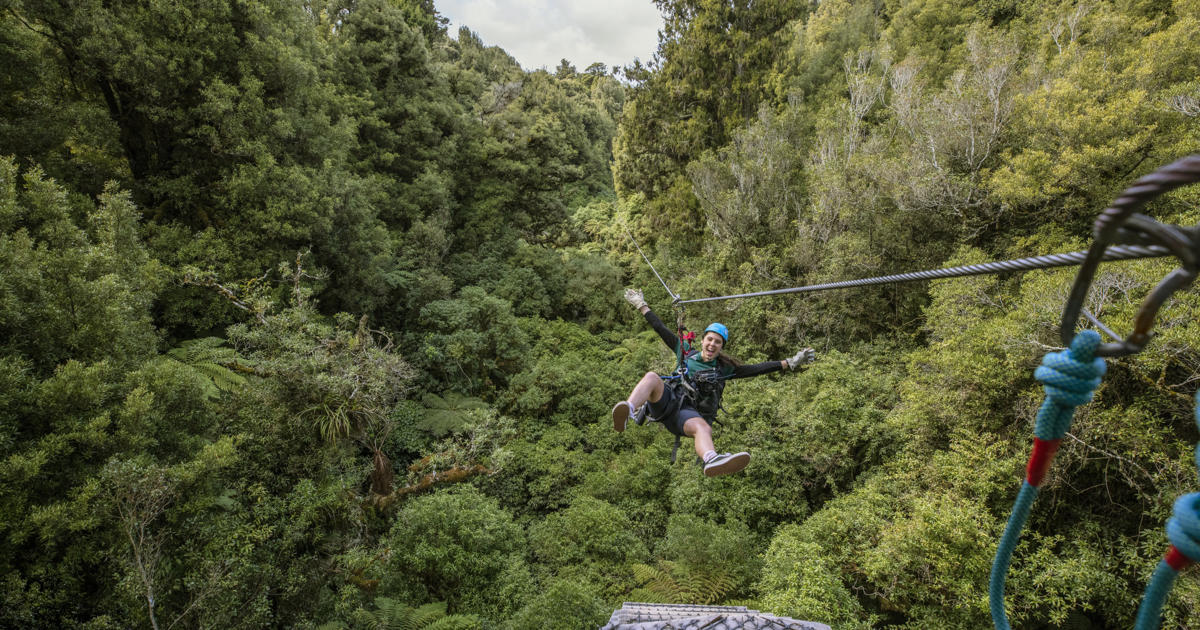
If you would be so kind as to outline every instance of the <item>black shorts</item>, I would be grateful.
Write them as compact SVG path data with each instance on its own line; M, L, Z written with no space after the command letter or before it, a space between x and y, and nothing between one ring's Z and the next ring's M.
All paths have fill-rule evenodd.
M692 418L700 418L708 422L696 409L689 404L685 404L676 392L672 383L667 380L664 384L664 392L659 401L650 403L650 416L656 421L662 423L667 430L676 436L686 436L683 429L686 422Z

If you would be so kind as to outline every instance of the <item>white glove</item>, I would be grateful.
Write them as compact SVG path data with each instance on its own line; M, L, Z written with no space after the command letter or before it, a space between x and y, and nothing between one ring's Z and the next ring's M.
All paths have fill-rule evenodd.
M815 359L815 351L811 348L804 348L788 359L787 360L788 367L790 370L794 370L798 367L813 362Z
M629 288L625 290L624 297L633 307L640 310L640 308L647 305L642 292L640 289Z

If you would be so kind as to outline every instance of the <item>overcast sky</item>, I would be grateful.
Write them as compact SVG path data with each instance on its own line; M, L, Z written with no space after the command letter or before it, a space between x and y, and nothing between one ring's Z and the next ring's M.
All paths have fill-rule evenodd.
M657 47L657 33L662 25L662 18L652 0L434 0L439 13L450 20L449 33L455 37L460 26L466 26L476 33L486 45L496 45L515 57L524 69L531 70L544 67L552 72L565 57L580 71L595 61L611 67L628 65L636 58L647 64Z

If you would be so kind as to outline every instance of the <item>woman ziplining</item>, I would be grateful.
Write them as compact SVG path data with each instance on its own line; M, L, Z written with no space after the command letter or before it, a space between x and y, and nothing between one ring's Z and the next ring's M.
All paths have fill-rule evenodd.
M749 464L749 452L717 453L713 443L711 425L715 422L726 380L751 377L786 369L792 371L815 360L815 350L804 348L788 359L745 365L722 352L730 339L728 329L722 324L714 322L707 327L697 349L688 340L673 333L647 305L640 289L626 289L625 299L639 311L663 341L679 358L675 375L661 376L652 371L647 372L631 392L627 400L618 402L612 409L613 429L623 432L630 417L639 425L648 418L661 423L678 438L684 436L693 438L695 451L703 463L703 474L711 477L739 472Z
M685 304L987 274L1080 265L1058 329L1066 351L1048 353L1034 375L1045 384L1046 395L1034 428L1034 443L1023 482L994 555L989 582L989 607L995 629L1010 630L1005 603L1005 585L1017 544L1063 436L1067 435L1076 407L1089 403L1107 368L1103 357L1118 357L1140 353L1152 337L1152 330L1159 308L1177 292L1190 287L1200 275L1200 225L1187 227L1165 224L1137 212L1151 200L1178 187L1200 182L1200 154L1183 158L1139 179L1101 213L1093 225L1094 241L1089 250L791 288L684 300L670 290L643 252L642 256L679 307ZM1122 340L1084 307L1100 262L1174 256L1182 265L1170 273L1149 293L1134 319L1133 332ZM1164 603L1182 569L1200 562L1200 491L1179 496L1167 525L1168 548L1152 575L1137 613L1134 630L1155 630L1161 626ZM640 422L646 413L673 412L664 425L675 434L694 436L697 451L706 461L705 473L709 476L740 471L749 463L749 453L717 455L711 445L710 419L695 411L689 418L661 401L683 384L664 388L663 378L651 372L636 386L629 399L613 407L614 429L622 431L629 416ZM769 368L739 375L749 376L799 365L813 360L812 350L803 350L790 360L738 367L720 363L720 353L729 337L722 325L713 323L706 332L698 357L712 367L731 370L729 378L740 369ZM645 304L640 291L626 290L626 299L637 307L669 346L679 352L681 374L688 368L683 352L698 354L682 339L675 337ZM1098 333L1088 330L1075 333L1081 316L1118 341L1103 344ZM1194 418L1200 427L1200 391L1196 392ZM1194 461L1200 470L1200 445Z

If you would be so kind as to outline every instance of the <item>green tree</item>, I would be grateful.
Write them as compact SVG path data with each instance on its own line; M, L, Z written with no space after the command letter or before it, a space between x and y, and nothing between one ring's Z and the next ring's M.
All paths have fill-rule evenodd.
M125 365L134 364L154 352L157 341L149 316L150 305L164 285L164 267L150 259L138 235L139 213L127 194L109 186L96 203L70 195L56 182L46 179L40 169L31 169L20 179L13 159L0 158L0 222L5 230L0 236L0 297L0 330L4 351L34 360L38 374L45 375L69 359L90 362L106 360ZM86 217L77 225L74 216Z
M635 537L629 520L615 507L601 500L581 495L564 509L553 513L531 527L529 533L529 544L538 567L557 577L600 586L602 592L614 597L625 591L632 577L628 567L631 563L645 560L646 547Z
M505 626L513 630L531 630L539 628L566 630L582 627L602 626L611 614L610 606L597 597L594 585L562 579L556 579L532 597L530 602L513 616Z
M506 383L509 374L514 373L521 364L527 338L511 311L511 305L477 287L466 287L459 292L459 298L428 303L422 310L420 323L429 332L414 357L416 363L443 382L453 383L455 388L471 394L487 392Z
M160 226L151 242L169 264L201 263L227 277L247 277L277 260L282 254L312 245L321 264L337 271L334 282L364 288L367 295L381 291L378 264L363 265L388 251L385 237L376 229L371 187L343 169L355 124L335 111L336 96L320 75L325 53L318 35L325 27L318 15L288 3L259 3L252 8L226 1L188 8L168 3L89 3L23 2L15 15L47 38L72 85L86 101L103 104L115 128L134 198ZM194 295L174 290L170 315L180 326L190 326L184 311L195 306ZM355 306L364 307L362 296L346 291Z
M723 146L736 128L753 117L767 96L763 79L773 65L778 41L791 21L805 16L806 4L789 0L773 0L766 2L721 2L710 0L655 0L664 17L664 27L649 75L633 89L628 110L624 113L615 144L614 174L618 191L623 195L641 192L654 197L666 191L685 165L705 150Z
M413 371L405 359L392 351L392 339L387 333L368 328L365 316L356 323L346 314L331 323L302 304L264 318L260 325L240 325L229 328L230 337L240 351L254 361L259 371L269 377L265 383L272 391L277 401L297 414L294 424L330 443L351 439L367 449L371 455L370 492L382 496L391 494L394 470L387 448L395 431L416 431L416 426L398 426L395 410L412 392Z
M382 569L381 594L393 594L411 602L448 601L451 612L471 612L487 617L499 614L510 614L521 602L505 599L506 590L516 586L523 596L528 584L510 584L505 581L517 579L526 549L525 535L509 513L495 502L470 486L461 487L413 499L401 508L390 531L380 542L392 551Z

